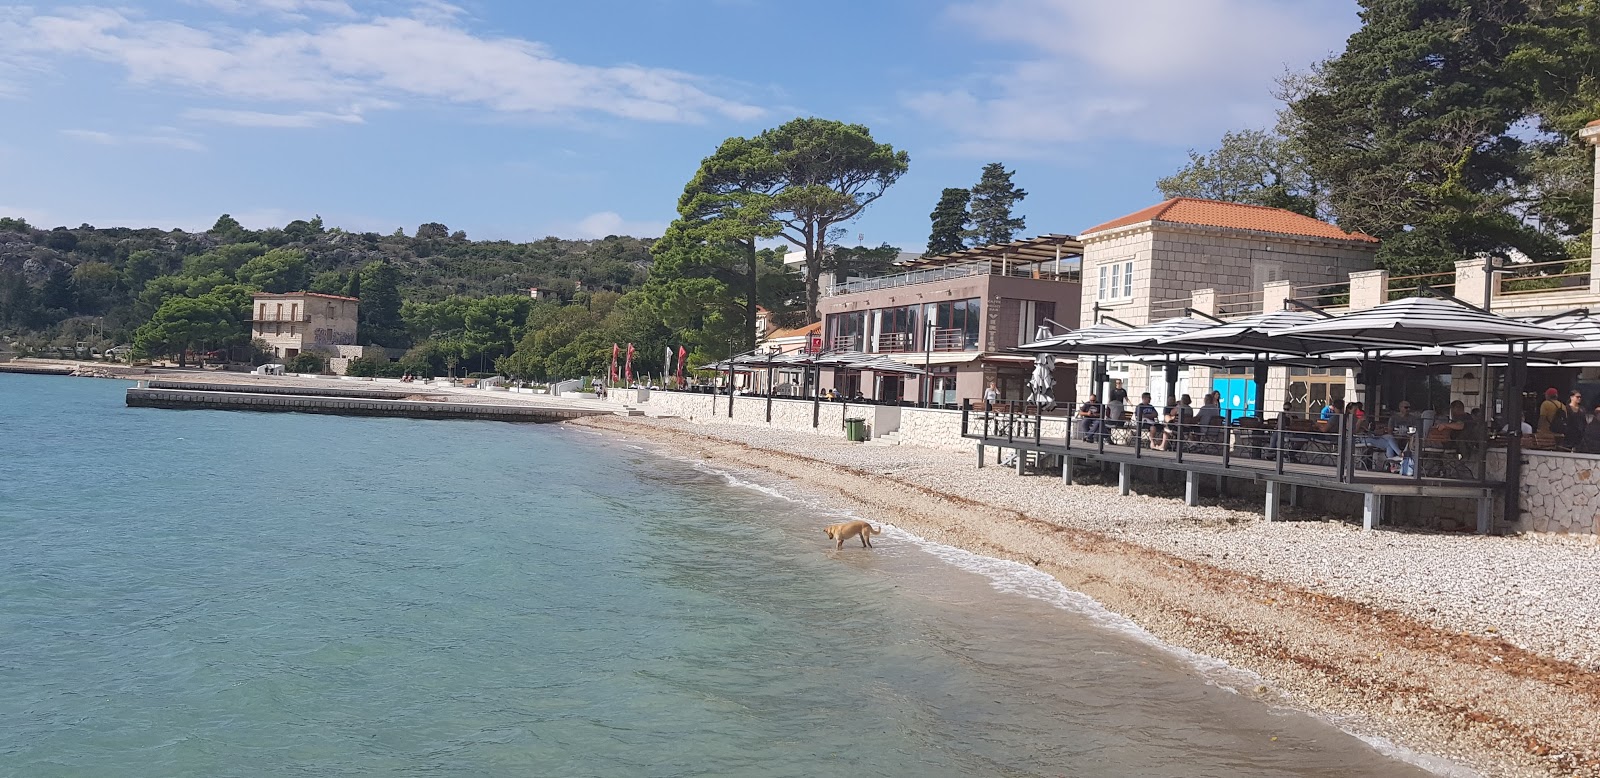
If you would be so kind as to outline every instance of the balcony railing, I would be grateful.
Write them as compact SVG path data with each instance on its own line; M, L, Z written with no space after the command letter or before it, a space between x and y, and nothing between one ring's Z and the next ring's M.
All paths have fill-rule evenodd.
M966 349L966 342L965 332L960 329L936 329L933 334L931 350L937 352L949 352L962 351Z
M881 333L875 336L875 342L874 351L878 353L887 353L912 351L914 346L912 333L906 332L891 332L889 333Z
M835 336L830 340L830 351L859 351L859 341L858 336L850 335L845 336Z
M252 319L252 321L259 322L295 322L306 323L310 321L310 315L305 313L297 314L286 314L273 312L275 313L257 313Z
M927 269L863 279L855 279L830 285L822 291L824 295L830 296L880 290L925 283L985 275L996 275L1057 281L1078 282L1082 276L1078 262L1075 258L1071 263L1063 263L1059 272L1054 271L1054 264L1049 262L1008 267L1003 270L987 262L971 263Z

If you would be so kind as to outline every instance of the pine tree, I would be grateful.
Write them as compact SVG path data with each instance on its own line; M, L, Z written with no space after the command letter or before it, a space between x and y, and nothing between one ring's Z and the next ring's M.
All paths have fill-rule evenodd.
M1016 203L1024 199L1027 193L1013 184L1011 178L1015 171L1007 171L1000 162L985 164L979 183L972 188L969 209L971 228L965 233L970 246L977 247L1010 242L1025 228L1025 218L1013 216L1013 209Z
M945 188L931 215L932 229L924 256L935 256L959 251L965 248L963 237L968 227L970 221L967 210L971 197L971 191L963 188Z
M1523 3L1482 3L1477 0L1362 0L1362 28L1349 38L1345 51L1322 65L1314 86L1290 105L1306 158L1317 177L1328 185L1329 202L1341 226L1383 239L1377 263L1395 272L1419 273L1447 271L1455 260L1486 254L1508 256L1515 250L1541 260L1561 254L1561 245L1518 216L1521 191L1529 182L1526 133L1517 126L1527 115L1533 94L1507 63L1518 42L1511 28L1529 17Z

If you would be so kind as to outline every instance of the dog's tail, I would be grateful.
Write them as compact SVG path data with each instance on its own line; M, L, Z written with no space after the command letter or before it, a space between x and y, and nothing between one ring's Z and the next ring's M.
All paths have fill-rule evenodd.
M869 535L873 535L882 534L883 530L873 527L869 524L867 524L864 531Z

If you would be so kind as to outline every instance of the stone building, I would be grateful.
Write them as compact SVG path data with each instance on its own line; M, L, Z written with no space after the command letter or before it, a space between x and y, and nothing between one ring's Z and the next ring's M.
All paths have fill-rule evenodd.
M1260 312L1264 308L1263 289L1273 284L1303 290L1323 285L1348 284L1350 273L1372 269L1378 240L1363 234L1346 232L1334 225L1283 209L1187 198L1175 198L1091 228L1082 233L1084 301L1079 322L1085 328L1107 317L1133 327L1184 314L1190 307L1212 316L1233 317ZM1158 403L1164 401L1165 382L1156 368L1114 360L1107 363L1105 379L1121 378L1132 399L1149 389ZM1180 373L1178 392L1200 393L1211 388L1214 378L1208 368L1190 368ZM1308 383L1336 384L1342 396L1345 380L1326 374L1301 383L1309 400L1331 400L1325 385L1317 399ZM1084 359L1078 371L1078 395L1085 398L1093 389L1093 360ZM1211 290L1201 298L1194 291Z
M356 338L359 300L355 298L306 292L258 293L254 295L254 308L252 318L252 339L266 341L277 358L287 360L304 351L318 352L328 356L340 356L335 347L354 345Z

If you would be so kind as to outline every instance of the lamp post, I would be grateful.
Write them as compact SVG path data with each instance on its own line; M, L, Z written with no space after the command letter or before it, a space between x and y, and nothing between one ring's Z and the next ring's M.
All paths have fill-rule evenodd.
M924 349L925 354L924 367L924 373L920 380L925 388L925 399L922 407L931 408L932 386L932 379L930 367L931 361L931 350L933 337L937 321L932 317L928 317L925 328Z

